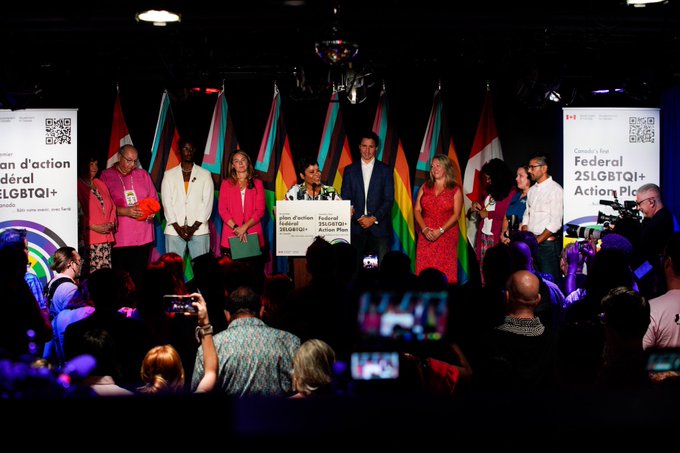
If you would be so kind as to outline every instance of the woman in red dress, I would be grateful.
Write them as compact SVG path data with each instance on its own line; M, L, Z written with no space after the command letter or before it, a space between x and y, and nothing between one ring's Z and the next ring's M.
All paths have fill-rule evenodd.
M448 156L441 154L436 154L432 160L429 179L420 187L414 208L414 216L419 229L416 251L416 275L424 269L431 267L442 271L447 276L449 283L457 283L457 250L459 235L458 221L462 211L463 201L461 188L455 180L453 166Z

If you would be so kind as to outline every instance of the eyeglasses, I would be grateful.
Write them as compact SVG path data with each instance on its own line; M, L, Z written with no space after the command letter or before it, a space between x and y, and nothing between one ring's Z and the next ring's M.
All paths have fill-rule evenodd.
M530 169L531 169L544 166L547 164L539 164L537 165L528 165L527 168Z
M644 202L653 200L656 198L654 197L650 197L645 199L644 199L638 202L636 202L636 206L639 207L644 203Z
M121 152L121 156L126 162L131 163L138 164L139 160L137 159L131 159L127 157L123 154Z
M82 263L82 259L80 260L73 260L72 259L71 264L75 264L76 266L80 266Z

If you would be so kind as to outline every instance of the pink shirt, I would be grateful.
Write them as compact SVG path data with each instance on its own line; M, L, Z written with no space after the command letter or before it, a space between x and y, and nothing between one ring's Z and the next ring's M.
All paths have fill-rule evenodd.
M144 170L137 168L133 169L128 175L122 175L114 166L102 171L101 178L108 188L112 199L116 207L128 207L125 195L125 190L134 190L138 201L147 198L152 198L158 201L158 195L154 185L148 173ZM141 221L125 216L118 216L118 226L115 235L115 247L137 246L147 244L154 240L154 222Z

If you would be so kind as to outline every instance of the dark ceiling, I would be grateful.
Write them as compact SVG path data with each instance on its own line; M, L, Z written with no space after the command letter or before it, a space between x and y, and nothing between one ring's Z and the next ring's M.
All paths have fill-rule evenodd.
M332 6L338 2L308 0L300 6L287 6L283 0L250 0L243 2L183 2L166 2L184 15L181 23L162 28L135 22L134 13L140 8L106 1L75 9L57 1L42 9L30 2L0 13L1 64L0 77L0 108L45 107L61 99L55 92L124 83L133 84L156 84L174 90L197 86L220 86L223 80L274 80L299 90L301 69L305 72L309 93L320 93L328 86L330 69L314 52L314 42L329 36L335 19L342 29L340 37L356 40L361 49L352 64L380 84L420 78L453 82L472 79L487 80L531 105L540 105L545 88L559 89L565 103L582 104L592 89L622 87L634 100L653 103L663 88L672 84L680 71L680 15L675 1L646 8L625 7L623 0L509 2L497 7L498 1L475 1L473 6L458 6L459 1L441 7L442 0L381 0L341 0L339 14L333 17Z

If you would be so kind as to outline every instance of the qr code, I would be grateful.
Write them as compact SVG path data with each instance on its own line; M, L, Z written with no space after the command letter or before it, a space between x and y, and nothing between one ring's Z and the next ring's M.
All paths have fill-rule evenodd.
M71 144L71 137L72 129L71 118L45 118L45 132L46 134L45 139L47 145L63 144Z
M654 122L655 121L654 117L629 117L629 143L654 143L655 139Z

